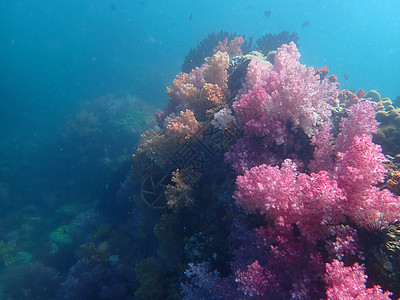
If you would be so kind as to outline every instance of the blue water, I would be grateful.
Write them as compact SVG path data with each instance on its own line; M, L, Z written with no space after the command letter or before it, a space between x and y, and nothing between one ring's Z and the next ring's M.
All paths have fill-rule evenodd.
M177 73L185 55L210 33L222 30L258 37L267 32L276 33L286 30L297 32L301 39L302 62L308 65L319 66L326 65L341 80L343 88L377 90L384 96L394 98L400 94L397 81L400 76L399 55L400 47L399 1L262 1L176 1L172 4L161 1L73 1L58 3L51 1L32 2L28 1L2 1L0 13L1 43L1 69L0 86L2 94L1 121L7 125L20 124L22 119L33 118L34 128L38 118L43 122L43 115L51 123L65 115L65 110L76 104L80 100L112 92L130 90L140 97L147 97L158 103L165 103L164 87L169 84ZM271 10L270 19L264 16L264 10ZM301 26L306 20L310 23L305 29ZM349 80L342 80L345 72ZM109 9L114 2L115 10Z
M85 102L99 103L94 100L111 94L122 99L128 95L138 100L142 114L136 119L144 118L135 126L135 140L125 149L124 156L132 154L139 140L139 134L147 125L145 119L158 109L164 108L168 100L165 89L179 72L184 59L188 52L210 33L223 30L257 38L266 33L278 33L284 30L298 33L302 64L318 67L327 66L332 74L336 74L343 89L358 90L376 90L384 97L395 99L400 95L400 0L370 0L338 1L328 0L278 1L166 0L38 1L1 1L0 7L0 195L3 220L0 227L1 241L13 240L6 236L24 224L34 224L26 220L36 216L43 219L64 205L72 203L84 203L84 209L77 209L76 215L69 215L70 219L98 204L99 194L108 192L123 182L130 169L129 162L121 165L121 170L107 169L106 161L98 171L103 175L86 174L81 168L90 167L90 156L72 147L74 143L85 145L89 142L84 139L77 140L65 138L66 124L81 111ZM109 140L111 133L102 139L96 136L91 143L90 154L101 148L99 156L112 157L111 150L118 142ZM28 252L30 243L35 247L40 247L26 237L19 251ZM70 266L61 266L53 261L53 266L65 274ZM41 241L46 240L49 232L45 234L31 233ZM31 261L40 260L40 251L33 251ZM83 107L88 111L97 109L101 104ZM54 221L52 230L62 224ZM109 110L114 104L109 103L103 106ZM6 250L0 250L4 262ZM79 132L71 129L66 135ZM270 18L265 15L267 10L271 11ZM74 169L70 166L75 163L80 166ZM22 213L20 209L32 210ZM80 175L71 179L71 174ZM98 112L98 123L102 120Z

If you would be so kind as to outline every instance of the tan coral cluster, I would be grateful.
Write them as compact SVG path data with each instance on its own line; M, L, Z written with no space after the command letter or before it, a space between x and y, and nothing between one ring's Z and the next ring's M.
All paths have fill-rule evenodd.
M133 157L135 165L143 166L148 165L155 165L163 169L167 169L172 157L181 146L193 143L203 138L201 128L213 120L215 113L228 106L226 102L229 97L228 82L228 71L230 64L230 59L228 53L219 51L211 57L207 58L205 63L200 67L193 69L189 74L183 73L178 74L175 79L172 86L168 87L167 91L169 98L169 107L164 111L165 115L160 120L159 127L149 131L142 135L141 144Z
M378 132L374 137L374 141L382 146L384 153L393 156L395 156L400 153L400 108L394 107L392 101L388 98L383 98L375 91L370 91L364 97L377 103L377 112L376 119L381 123L379 127Z
M227 107L227 105L225 101L227 94L226 90L225 90L218 85L216 84L206 83L203 87L203 88L201 92L201 102L204 103L205 107L209 107L208 108L205 112L205 116L207 119L211 119L216 112L222 109Z
M207 65L204 69L203 73L205 82L208 83L216 84L223 89L227 89L227 71L229 67L229 55L225 52L221 52L219 51L211 57L206 58Z
M395 194L398 195L400 195L400 171L398 170L397 170L389 173L388 179L386 183L389 190Z
M186 102L190 103L192 107L196 105L196 102L198 102L200 97L200 89L195 87L194 84L188 83L184 85L183 85L181 89L181 93Z
M172 178L171 180L172 184L168 184L166 189L165 194L167 198L167 204L170 209L177 210L180 208L189 206L193 204L193 199L191 195L192 191L192 187L196 185L198 181L198 175L196 171L190 168L181 170L177 169L176 171L172 172Z
M227 71L229 67L229 55L225 52L218 52L206 59L206 63L202 66L191 71L189 74L183 73L178 74L173 82L173 86L168 87L167 90L170 100L170 104L174 107L178 106L182 109L188 109L192 111L197 120L202 121L206 120L210 115L209 111L214 112L222 108L228 96L228 89L227 84L228 76Z
M170 120L170 121L167 127L167 132L168 138L172 139L179 143L184 142L182 141L189 140L200 128L200 124L196 119L192 110L187 110L180 113L180 116Z
M156 164L164 168L164 164L168 159L180 145L189 139L200 130L201 124L196 119L193 112L190 110L181 111L179 116L170 120L166 130L154 131L156 130L149 130L141 135L141 142L139 147L133 157L135 163L144 162L145 158L156 163ZM201 137L200 133L198 137Z
M186 102L191 102L200 96L200 90L204 84L204 78L203 74L204 64L202 67L198 67L192 70L189 74L181 72L177 75L173 81L173 85L166 88L166 91L169 97L170 102L169 105L174 107L177 106L184 106L185 108L189 108Z

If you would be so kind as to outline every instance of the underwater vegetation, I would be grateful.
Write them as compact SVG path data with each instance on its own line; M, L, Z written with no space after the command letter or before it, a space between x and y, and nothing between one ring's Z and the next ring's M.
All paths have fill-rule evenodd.
M118 96L109 95L88 102L81 106L78 112L68 119L58 139L54 141L55 149L54 156L68 168L56 171L66 178L74 178L79 190L81 186L95 186L99 188L98 194L111 187L111 185L119 184L118 178L125 175L130 167L130 155L137 145L141 132L149 120L152 110L141 101L133 96L127 94ZM114 182L117 177L118 183Z
M167 89L168 105L150 117L153 110L131 95L108 96L89 102L68 119L60 135L52 145L49 161L63 166L62 170L47 168L62 179L63 186L46 200L56 208L50 218L32 217L27 207L1 223L17 217L23 224L4 235L0 241L1 283L0 298L11 299L391 299L400 297L400 232L398 219L400 214L400 189L399 108L389 99L383 98L376 92L342 90L336 76L330 75L327 67L313 68L301 64L295 34L267 35L255 42L260 51L254 51L252 40L222 32L213 34L188 56L198 57L185 66ZM8 198L7 189L0 185L0 197ZM40 243L41 247L33 247L32 241Z
M145 249L136 239L141 234L131 235L133 228L127 220L128 213L130 221L135 220L130 212L132 205L130 198L139 185L131 180L128 173L131 168L131 154L138 144L141 131L146 127L154 110L135 97L126 94L117 96L111 95L89 101L81 106L79 112L69 116L59 135L48 143L46 148L36 162L41 168L40 172L36 171L36 176L44 176L30 183L33 187L42 190L33 205L19 207L12 212L4 210L0 225L3 232L0 242L0 299L87 299L114 299L111 295L120 293L122 299L129 299L125 296L134 293L136 281L134 277L134 265L144 256L139 252ZM5 183L1 190L3 205L11 198ZM85 272L91 272L93 279L78 277ZM121 249L130 249L128 255L120 254ZM89 261L80 265L69 271L79 261ZM130 274L120 264L130 265ZM110 278L115 278L113 282L107 285ZM134 251L132 244L141 250Z

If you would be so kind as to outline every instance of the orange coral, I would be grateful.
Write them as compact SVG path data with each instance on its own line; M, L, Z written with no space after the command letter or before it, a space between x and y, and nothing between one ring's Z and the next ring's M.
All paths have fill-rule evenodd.
M223 89L216 84L214 84L206 83L203 87L201 94L203 100L207 105L205 106L210 107L211 107L219 105L224 101L225 97L225 93Z
M201 89L204 83L203 72L203 67L199 67L192 70L189 74L180 72L175 78L172 86L167 87L167 93L173 105L185 104L185 97L192 98L191 94L197 90L195 89Z
M201 124L199 123L191 110L183 111L181 111L179 116L170 120L166 131L162 130L158 131L150 130L141 135L141 143L133 158L135 165L140 166L148 164L149 160L154 162L159 166L163 168L168 164L168 159L176 150L178 146L189 139L200 130ZM197 134L197 138L202 138L202 134Z
M152 130L148 130L141 135L141 142L136 152L137 153L133 155L133 159L141 156L144 155L151 160L154 160L158 153L160 153L160 145L164 144L165 140L164 136L157 132Z
M201 92L201 102L203 105L203 114L205 110L206 112L206 116L210 118L213 118L214 114L221 109L227 106L225 102L227 91L215 84L206 83L203 87L202 91Z
M186 110L185 112L181 112L179 117L172 119L169 123L167 127L169 135L180 142L190 139L200 128L200 125L196 119L192 110Z
M210 109L221 109L220 104L223 103L228 94L227 79L227 71L229 67L229 55L225 52L223 53L218 51L213 57L208 57L202 67L192 70L189 74L183 73L178 74L175 79L172 86L168 87L167 90L170 100L170 107L177 107L190 110L193 112L197 119L203 121L206 116L216 111L210 111Z

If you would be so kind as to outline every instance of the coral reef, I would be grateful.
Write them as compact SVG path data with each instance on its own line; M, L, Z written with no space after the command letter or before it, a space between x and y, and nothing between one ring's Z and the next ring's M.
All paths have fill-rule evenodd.
M181 283L185 299L216 298L256 298L298 299L348 297L388 299L390 292L383 292L380 285L397 293L395 276L391 276L388 284L372 274L373 265L394 261L388 253L381 261L372 253L395 251L395 231L390 230L400 214L400 200L385 187L396 188L396 171L388 173L386 151L372 141L381 128L375 117L378 110L385 105L371 101L372 96L360 90L357 94L347 91L340 91L336 76L327 76L329 71L326 67L319 69L307 68L299 63L300 56L294 43L279 47L272 64L260 55L254 54L245 58L234 59L228 72L228 88L234 101L225 101L226 105L210 122L219 130L234 125L240 133L233 138L234 143L224 155L226 161L238 175L229 174L220 180L235 180L234 198L239 210L222 201L222 209L231 212L222 218L234 227L234 218L243 212L250 227L234 236L242 242L231 242L223 256L233 253L230 270L217 260L203 256L208 252L184 254L189 257L188 282ZM187 245L196 244L196 249L203 249L209 240L199 232L193 231ZM202 190L206 187L201 178L191 201L197 203ZM254 242L245 242L253 229L257 233ZM372 234L375 238L375 246L365 240ZM185 193L191 189L186 183L180 190ZM202 169L202 178L209 178L208 171ZM169 218L173 225L170 230L175 230L176 218ZM194 214L193 208L187 206L186 213ZM375 270L385 275L385 268ZM205 82L210 77L203 72ZM258 245L256 250L248 244Z
M396 171L391 171L388 176L387 183L387 188L393 193L399 195L400 193L400 171L398 170L394 170Z
M178 168L176 171L172 172L172 176L171 180L172 184L168 184L166 188L165 194L167 199L168 199L167 204L169 208L174 209L178 209L185 206L189 206L193 204L193 199L191 194L194 186L196 186L199 180L197 172L195 170L188 168L190 169L179 170Z
M77 262L70 270L66 279L62 282L58 291L58 299L62 299L66 300L71 299L133 299L132 291L130 289L131 284L124 279L118 270L118 267L111 262L107 265L98 264L84 259Z
M81 163L101 178L97 181L105 191L101 198L79 198L74 205L59 204L54 217L58 219L49 226L49 221L34 217L20 228L5 234L0 243L0 258L2 263L5 297L23 299L182 299L389 299L400 296L400 196L400 163L397 140L398 110L392 102L375 92L341 90L337 79L325 66L317 69L300 64L300 54L295 43L279 44L285 39L295 40L297 36L286 32L276 36L266 35L254 46L264 53L253 51L252 39L240 38L224 33L215 42L216 34L198 50L199 55L208 56L178 75L167 90L169 100L166 108L156 113L152 128L143 133L129 170L128 154L138 139L138 126L148 126L147 114L137 116L137 99L113 97L95 101L99 110L86 108L68 121L64 131L65 159L78 158ZM28 237L34 237L44 245L34 253L23 252L30 246ZM13 281L25 288L14 291ZM115 176L117 184L109 187L108 182ZM57 196L47 196L49 203L57 201ZM84 202L92 199L91 210Z

